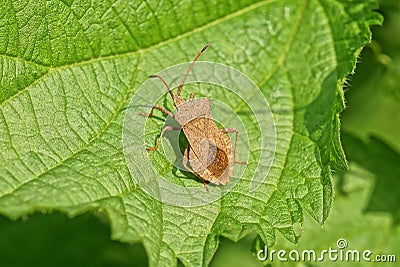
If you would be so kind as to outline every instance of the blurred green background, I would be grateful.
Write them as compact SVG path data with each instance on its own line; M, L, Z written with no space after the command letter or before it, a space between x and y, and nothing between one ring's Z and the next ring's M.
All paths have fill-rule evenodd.
M349 78L346 90L347 109L342 115L342 136L343 144L350 167L350 171L346 173L335 173L334 178L336 195L332 213L323 228L306 216L302 237L297 245L290 244L278 234L276 248L319 249L326 249L330 246L334 247L337 238L345 238L352 249L372 248L376 253L397 254L397 262L400 261L399 247L400 243L400 171L400 88L400 0L380 1L380 12L384 17L383 27L373 27L373 42L364 49L359 59L355 75ZM147 266L147 260L144 248L139 244L130 245L110 240L110 232L107 219L100 214L85 214L72 219L56 212L51 214L37 214L13 221L0 216L0 266ZM221 238L220 246L210 266L263 266L250 251L255 234L251 234L237 243ZM392 262L383 266L395 266ZM283 264L274 262L273 266Z

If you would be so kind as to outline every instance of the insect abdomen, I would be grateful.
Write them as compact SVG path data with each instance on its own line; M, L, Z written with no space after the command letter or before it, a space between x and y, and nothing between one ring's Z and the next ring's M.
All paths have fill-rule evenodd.
M212 174L215 178L219 178L225 171L227 168L229 164L229 160L225 152L222 150L218 148L217 149L216 155L214 160L207 168Z

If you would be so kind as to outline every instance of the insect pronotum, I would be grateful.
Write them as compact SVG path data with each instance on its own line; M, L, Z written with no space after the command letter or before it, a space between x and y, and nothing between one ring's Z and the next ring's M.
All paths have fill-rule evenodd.
M152 116L153 110L157 109L166 114L177 121L181 128L175 128L171 126L167 126L162 130L155 146L150 148L145 148L149 151L153 151L157 149L165 132L171 130L183 130L188 142L188 144L184 151L183 161L183 165L187 170L195 175L202 180L207 191L208 191L207 182L224 185L228 183L232 174L235 161L236 148L238 139L238 132L236 128L219 129L214 121L210 111L210 99L206 98L194 99L194 92L191 93L189 100L184 99L181 95L181 92L186 79L194 64L201 55L211 44L209 43L202 48L188 68L177 90L175 95L164 79L158 75L150 75L149 78L157 78L161 80L167 89L172 99L177 110L175 114L158 105L154 105L149 113L143 115L148 116ZM236 133L236 139L234 147L227 133L233 132Z

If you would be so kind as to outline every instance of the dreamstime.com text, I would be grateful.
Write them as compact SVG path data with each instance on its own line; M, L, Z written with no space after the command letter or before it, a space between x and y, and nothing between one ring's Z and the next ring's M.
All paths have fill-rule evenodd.
M296 250L271 250L269 251L267 246L264 247L264 250L259 250L257 254L257 258L261 261L265 261L267 260L271 262L275 261L288 262L286 261L299 262L299 261L306 262L321 262L325 260L335 262L363 262L361 261L370 262L396 262L396 255L390 254L389 255L379 254L374 255L373 250L367 250L347 249L348 245L346 239L341 238L336 241L337 249L330 247L319 252L319 253L312 249L304 250L300 251Z

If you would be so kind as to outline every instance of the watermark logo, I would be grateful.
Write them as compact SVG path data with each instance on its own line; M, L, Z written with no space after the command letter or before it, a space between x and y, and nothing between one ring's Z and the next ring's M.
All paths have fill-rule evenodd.
M337 240L336 244L339 249L343 249L347 247L348 246L347 241L343 238L341 238Z
M151 107L161 100L167 99L168 93L163 83L156 79L148 79L141 85L132 98L127 110L123 127L123 148L128 167L134 180L145 193L166 204L184 207L190 207L208 204L219 199L228 192L233 189L246 171L246 180L250 181L248 192L253 192L263 183L267 176L274 158L276 139L275 125L272 113L267 100L254 82L241 72L229 66L213 62L197 62L186 80L182 90L182 96L188 99L191 93L190 85L196 83L208 85L212 88L218 87L223 92L225 102L217 97L213 97L213 90L200 96L197 92L195 99L203 97L210 99L211 113L215 122L224 128L235 128L239 131L236 153L236 160L252 163L245 165L235 164L230 182L223 186L212 186L207 193L200 182L192 187L174 183L159 174L153 165L145 146L146 124L147 117L139 115L143 113L149 113ZM164 153L166 159L178 170L184 170L182 163L182 151L179 147L179 131L170 131L168 138L163 138L161 144L158 149ZM163 70L157 74L163 78L173 90L177 88L190 63L184 63ZM172 118L167 117L163 127L176 125ZM256 150L250 159L250 149ZM153 133L155 139L159 133ZM235 143L234 137L230 139Z
M348 243L346 239L341 238L336 241L336 248L330 247L319 252L312 249L300 250L292 250L288 251L283 249L279 250L269 250L268 246L265 247L257 252L257 258L261 261L271 261L269 262L278 261L285 262L289 261L294 262L321 262L325 261L338 262L396 262L396 256L392 254L388 255L378 254L374 255L373 250L368 250L348 249Z

